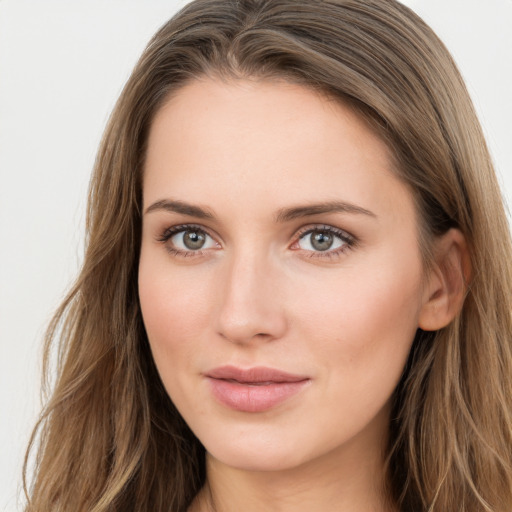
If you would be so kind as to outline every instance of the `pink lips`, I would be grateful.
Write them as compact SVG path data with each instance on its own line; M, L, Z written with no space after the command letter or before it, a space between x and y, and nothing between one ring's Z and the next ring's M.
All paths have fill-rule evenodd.
M271 368L257 367L245 370L231 366L223 366L206 373L212 393L217 400L231 409L244 412L262 412L278 405L299 392L310 381L308 377L286 373Z

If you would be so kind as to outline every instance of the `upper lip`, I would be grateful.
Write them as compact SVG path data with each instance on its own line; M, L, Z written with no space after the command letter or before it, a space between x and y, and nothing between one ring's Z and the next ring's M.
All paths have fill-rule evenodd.
M288 383L299 382L310 379L307 376L288 373L280 370L266 367L254 367L246 369L239 368L232 366L222 366L208 371L205 375L210 378L222 380L227 380L250 384L253 383Z

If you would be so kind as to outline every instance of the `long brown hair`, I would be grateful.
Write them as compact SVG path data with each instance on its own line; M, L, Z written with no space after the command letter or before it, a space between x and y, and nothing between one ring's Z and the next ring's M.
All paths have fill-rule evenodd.
M410 10L394 0L194 0L163 26L151 40L125 87L108 123L96 162L89 194L86 251L83 268L72 290L56 314L46 336L44 371L49 376L53 345L58 344L56 375L25 459L36 445L35 474L27 493L27 512L67 511L184 511L205 481L204 450L175 409L160 380L151 357L138 303L137 272L141 225L141 183L149 126L160 105L189 81L207 75L230 79L245 77L284 79L322 92L353 106L389 145L396 159L396 172L412 189L421 221L421 245L428 265L432 240L454 226L463 233L469 246L473 275L461 314L446 328L434 333L418 332L401 381L395 393L387 461L390 498L403 511L512 511L512 360L511 239L500 193L480 126L462 80L447 50L428 26Z

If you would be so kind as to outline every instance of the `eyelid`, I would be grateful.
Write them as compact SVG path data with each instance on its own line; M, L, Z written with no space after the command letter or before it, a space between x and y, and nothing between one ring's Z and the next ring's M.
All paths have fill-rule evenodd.
M317 231L323 231L331 233L338 236L344 240L355 243L357 241L356 237L347 231L343 229L327 224L323 224L313 224L307 225L302 227L295 233L294 238L300 238L306 234Z
M193 223L185 223L168 227L161 232L156 238L157 242L164 244L168 252L177 257L195 257L202 256L206 253L212 250L216 250L221 247L218 236L212 234L210 230L201 225ZM183 249L173 246L168 245L169 240L176 235L188 231L193 231L195 230L203 233L213 240L218 247L212 248L200 248L196 250L191 250Z
M327 224L311 224L303 226L293 234L293 242L288 246L290 250L299 251L312 258L333 258L336 256L340 256L347 251L354 248L357 244L358 240L355 236L343 229ZM186 257L201 256L213 249L217 249L222 248L221 237L204 226L196 223L184 223L165 228L155 239L164 244L169 252L176 256ZM216 248L211 248L192 250L185 250L175 247L170 247L166 245L170 238L177 234L189 230L195 230L203 232L218 244ZM340 247L319 251L304 249L298 246L300 240L306 235L316 231L329 233L339 238L344 244Z
M309 257L318 258L332 258L336 256L340 256L347 251L352 249L357 245L358 240L355 236L343 229L327 224L312 224L300 228L295 234L290 249L297 251L301 251ZM340 247L323 251L318 251L303 249L299 246L299 241L308 234L315 232L323 232L321 231L334 235L343 241L343 245Z
M195 230L203 232L219 243L220 237L215 234L212 234L211 230L199 224L191 223L184 223L182 224L173 225L164 229L156 238L159 241L163 242L167 240L174 235L181 232L189 230Z

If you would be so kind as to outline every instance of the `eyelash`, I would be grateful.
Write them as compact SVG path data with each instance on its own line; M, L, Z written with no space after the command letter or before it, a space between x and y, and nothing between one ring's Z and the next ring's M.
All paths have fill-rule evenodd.
M198 225L192 224L184 224L182 225L178 225L165 229L163 233L156 240L164 244L167 251L173 256L187 258L204 256L205 250L195 250L185 251L171 246L167 243L175 234L184 233L188 231L194 231L202 233L213 239L213 238L205 229Z
M329 249L325 251L313 251L305 250L303 251L307 256L309 258L332 259L341 257L346 252L354 248L357 243L357 239L352 235L341 229L328 225L313 225L300 229L295 236L297 240L291 245L293 246L298 245L300 240L310 234L318 232L318 233L329 234L340 239L343 243L340 248L333 249ZM293 250L301 250L299 248Z
M302 250L305 256L309 258L327 259L330 260L341 257L346 252L354 248L357 244L357 239L352 235L341 229L328 225L310 225L299 230L294 236L295 240L290 247L293 250L300 251L299 242L308 235L317 232L332 235L342 241L343 245L333 250L318 251L310 250ZM161 235L157 237L157 241L165 244L165 248L172 256L184 258L199 257L204 256L207 250L189 250L187 251L171 246L167 243L174 235L190 231L196 231L214 239L203 227L193 224L182 224L165 229Z

